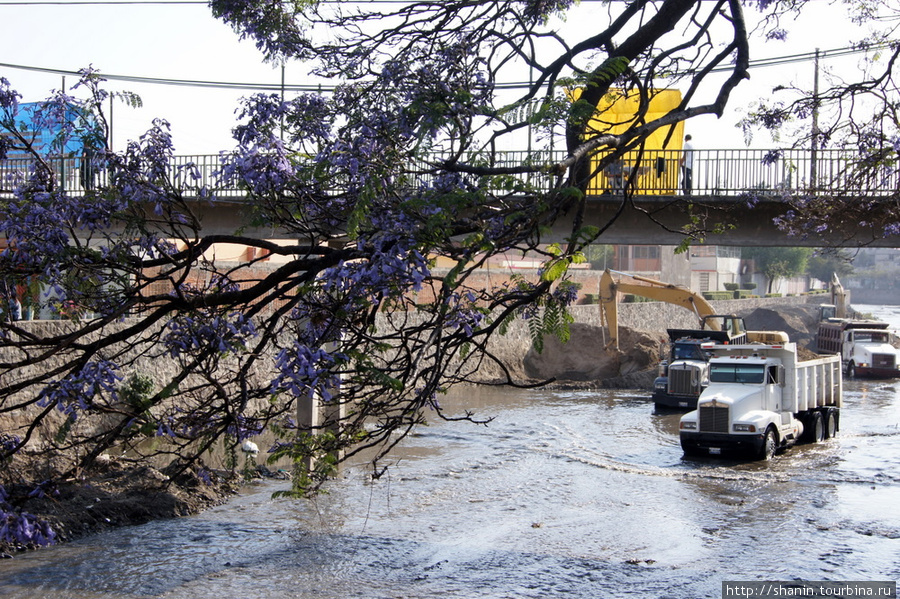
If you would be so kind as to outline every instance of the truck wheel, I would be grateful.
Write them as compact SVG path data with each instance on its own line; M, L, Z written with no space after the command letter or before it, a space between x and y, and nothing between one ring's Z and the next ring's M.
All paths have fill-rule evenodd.
M817 411L813 413L812 419L810 435L809 439L810 443L819 443L824 441L826 432L825 431L825 424L823 416L821 412Z
M852 361L848 363L846 370L846 374L848 378L855 378L856 372L856 368L854 362L853 363Z
M837 414L832 410L828 410L825 419L825 424L824 431L826 439L831 438L836 436L838 428L837 419Z
M769 461L775 456L777 449L777 439L775 430L773 427L769 427L766 432L763 445L759 453L759 459Z

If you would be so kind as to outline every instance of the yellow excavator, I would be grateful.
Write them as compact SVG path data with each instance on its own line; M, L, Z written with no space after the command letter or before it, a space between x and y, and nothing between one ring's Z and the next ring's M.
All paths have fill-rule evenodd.
M606 348L618 347L617 292L623 292L680 306L694 313L698 320L697 330L728 332L733 337L746 333L745 342L776 343L788 341L786 333L778 331L746 331L742 319L732 316L717 315L712 305L700 294L684 287L636 275L606 269L601 277L599 295L610 338Z
M640 276L606 269L601 277L599 295L610 338L606 346L607 348L618 347L617 292L623 292L680 306L694 313L698 319L698 329L704 329L704 317L714 315L715 311L709 302L701 295L683 287ZM707 325L712 330L720 330L717 322L711 321Z

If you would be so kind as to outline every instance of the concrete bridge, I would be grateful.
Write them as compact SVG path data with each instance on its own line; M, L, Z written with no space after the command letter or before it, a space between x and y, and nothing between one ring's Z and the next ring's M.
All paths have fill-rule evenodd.
M774 226L773 219L788 210L783 197L787 194L838 194L845 197L894 199L900 192L900 173L897 168L881 167L861 178L857 167L870 157L838 150L701 150L694 150L693 185L689 196L682 192L679 164L681 153L676 151L646 151L640 156L628 153L615 165L597 173L588 190L586 224L604 226L618 213L618 217L602 238L603 243L677 245L683 238L679 231L691 221L686 210L688 204L711 225L726 219L737 226L723 234L706 236L707 244L739 246L820 246L827 242L840 243L845 235L825 233L823 238L801 239L786 236ZM244 225L245 198L242 189L217 185L216 174L222 162L220 155L175 156L172 169L173 183L182 180L193 188L207 186L214 190L219 200L213 205L197 202L196 208L203 221L205 233L232 233ZM543 151L525 152L497 152L493 166L519 166L526 162L548 164L564 159L562 152ZM85 182L78 157L57 161L57 168L67 189L74 193L82 192ZM9 194L7 174L28 168L25 161L0 160L0 196ZM873 239L872 232L859 224L853 238L874 247L894 247L900 245L900 240ZM570 230L568 218L558 222L548 241L561 241ZM279 231L262 228L243 228L244 234L265 238L279 238ZM200 179L189 179L179 170L189 163L195 166ZM90 174L94 185L102 186L107 175L101 170ZM534 175L533 183L540 185L539 175Z

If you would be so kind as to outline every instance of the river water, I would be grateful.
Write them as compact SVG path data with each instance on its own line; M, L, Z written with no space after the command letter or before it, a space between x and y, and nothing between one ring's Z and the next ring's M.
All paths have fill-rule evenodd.
M371 483L362 466L348 467L316 501L270 499L283 482L266 482L252 487L228 503L196 516L121 529L0 562L0 597L78 599L124 598L247 599L602 598L719 598L723 580L776 580L897 581L900 577L900 381L846 381L840 435L820 445L797 446L768 463L684 458L678 442L678 413L657 414L643 391L467 390L444 401L450 412L467 408L495 419L487 426L436 421L402 444L386 477ZM856 307L892 322L900 329L900 307Z

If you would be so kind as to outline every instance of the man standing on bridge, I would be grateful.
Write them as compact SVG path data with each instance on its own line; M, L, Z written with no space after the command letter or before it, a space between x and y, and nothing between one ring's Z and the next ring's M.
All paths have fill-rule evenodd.
M692 175L694 154L694 150L692 142L692 136L689 134L685 136L685 142L683 147L683 151L680 162L682 169L682 189L685 196L690 196L692 192Z

